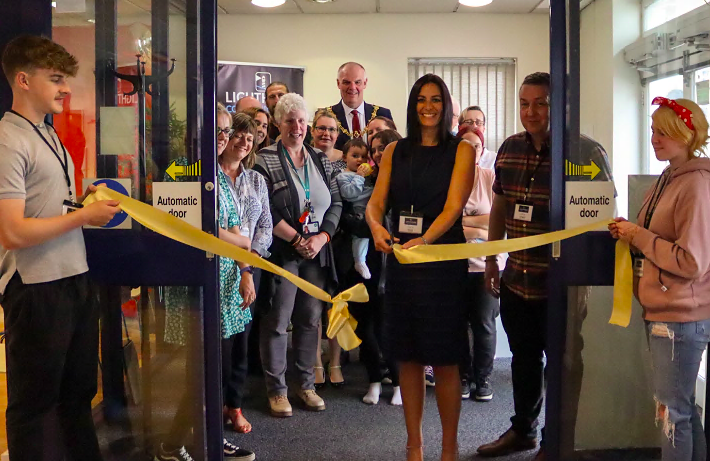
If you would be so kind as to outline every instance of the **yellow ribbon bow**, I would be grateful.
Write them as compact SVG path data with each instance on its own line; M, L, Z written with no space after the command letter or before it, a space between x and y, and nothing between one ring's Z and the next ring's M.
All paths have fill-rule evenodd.
M347 308L347 302L367 302L369 297L364 284L359 284L341 293L333 298L326 292L307 281L262 258L244 249L237 247L203 231L163 211L103 186L101 186L84 200L84 205L88 205L96 201L105 200L115 200L119 202L119 207L140 224L166 237L213 254L239 261L281 276L288 280L306 293L322 301L333 304L328 317L333 317L338 324L329 326L327 333L329 338L337 337L339 343L346 351L356 347L362 342L354 333L357 322L351 317Z

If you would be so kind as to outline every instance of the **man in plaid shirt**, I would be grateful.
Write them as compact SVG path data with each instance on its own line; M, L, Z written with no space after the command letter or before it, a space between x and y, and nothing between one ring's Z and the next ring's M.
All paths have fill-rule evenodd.
M510 253L501 282L495 256L486 257L485 288L500 300L501 318L513 356L512 373L515 415L511 418L511 428L495 441L478 448L479 455L492 457L535 448L537 444L537 423L543 402L547 307L547 278L549 263L549 246L543 246ZM550 77L548 73L537 72L529 75L524 79L519 92L521 122L525 130L508 138L500 147L495 166L494 198L490 217L489 241L504 239L506 232L509 239L549 233L550 173L549 101ZM605 151L598 143L585 136L580 136L580 159L571 159L588 165L590 159L602 169L594 180L611 181L611 174ZM533 460L542 461L546 458L542 447ZM581 348L576 371L581 381Z

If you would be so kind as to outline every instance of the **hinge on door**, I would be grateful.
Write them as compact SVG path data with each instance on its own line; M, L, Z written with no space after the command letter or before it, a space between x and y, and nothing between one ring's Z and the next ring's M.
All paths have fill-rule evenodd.
M210 252L206 252L206 255L207 259L211 260L214 259L214 254Z
M557 259L560 258L561 254L561 241L557 241L552 243L552 257Z

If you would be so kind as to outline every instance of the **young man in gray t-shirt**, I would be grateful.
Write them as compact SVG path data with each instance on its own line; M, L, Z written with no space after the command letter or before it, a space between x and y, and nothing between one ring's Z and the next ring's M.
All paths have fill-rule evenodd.
M116 201L100 201L82 208L75 203L74 164L52 126L44 123L45 115L62 113L64 98L71 93L66 78L75 76L78 68L76 59L62 47L47 38L25 35L9 41L2 55L2 67L13 93L12 110L4 114L0 123L0 269L0 301L5 312L8 400L6 416L8 445L11 460L101 460L91 412L91 401L97 389L98 345L98 310L96 293L87 275L88 268L82 231L84 225L104 226L120 210Z

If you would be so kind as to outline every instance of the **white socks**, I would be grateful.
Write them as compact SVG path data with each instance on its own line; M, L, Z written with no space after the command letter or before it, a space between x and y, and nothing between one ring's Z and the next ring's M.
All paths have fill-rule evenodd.
M357 273L361 275L364 279L368 280L371 278L371 274L368 267L365 262L355 262L354 267Z
M367 404L374 405L378 404L381 392L382 387L381 383L370 383L369 389L367 393L363 398L363 402ZM393 386L393 394L392 398L390 402L391 405L400 406L402 405L401 391L399 386Z
M394 393L392 398L390 402L391 405L401 406L402 404L402 398L400 388L400 386L394 386L393 389Z
M377 382L378 383L371 383L368 391L366 395L362 399L364 403L368 404L375 405L379 402L379 398L381 393L381 383Z

